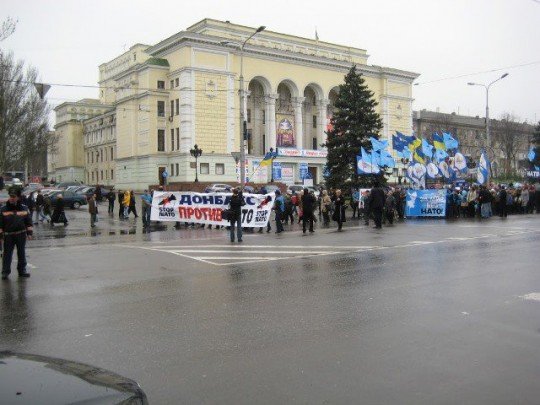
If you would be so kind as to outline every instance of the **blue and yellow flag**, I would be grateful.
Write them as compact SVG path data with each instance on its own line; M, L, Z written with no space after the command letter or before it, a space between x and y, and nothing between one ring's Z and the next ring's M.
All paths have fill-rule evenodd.
M433 143L434 147L438 150L446 151L447 149L442 136L436 133L434 133L433 136Z
M412 155L413 161L417 162L423 165L425 165L426 162L424 154L423 154L421 146L422 146L422 140L418 138L416 138L409 144L409 148L412 153Z

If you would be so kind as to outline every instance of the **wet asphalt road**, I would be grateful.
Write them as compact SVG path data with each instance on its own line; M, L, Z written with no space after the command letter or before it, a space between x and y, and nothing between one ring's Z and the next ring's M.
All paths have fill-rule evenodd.
M16 276L1 284L0 348L69 359L109 369L139 382L152 403L265 403L470 404L540 403L540 303L527 294L540 293L540 214L485 221L409 221L378 231L349 220L343 233L318 228L314 235L303 236L297 230L283 234L246 234L242 245L230 246L224 230L157 230L144 234L136 222L102 219L94 233L89 230L86 212L67 212L71 222L67 229L38 226L37 239L29 243L30 279L19 281Z

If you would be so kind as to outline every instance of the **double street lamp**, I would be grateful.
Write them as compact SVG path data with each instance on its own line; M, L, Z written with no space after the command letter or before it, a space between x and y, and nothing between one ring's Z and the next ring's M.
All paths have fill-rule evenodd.
M195 172L196 170L195 182L198 182L198 158L201 156L203 151L199 148L197 144L196 145L195 143L194 148L190 149L190 153L195 159Z
M487 85L478 83L470 82L466 84L473 86L480 86L486 88L486 143L487 149L491 148L490 124L489 113L489 90L492 85L497 82L503 79L509 75L508 73L504 73L502 76ZM491 166L489 171L491 173Z
M243 61L244 47L250 39L258 33L263 31L266 27L264 26L260 26L241 44L231 41L225 41L219 42L223 45L227 45L230 44L238 47L240 51L240 73L239 80L240 112L240 181L241 189L243 189L245 182L245 141L247 137L247 123L246 119L247 115L247 105L244 87L243 66Z

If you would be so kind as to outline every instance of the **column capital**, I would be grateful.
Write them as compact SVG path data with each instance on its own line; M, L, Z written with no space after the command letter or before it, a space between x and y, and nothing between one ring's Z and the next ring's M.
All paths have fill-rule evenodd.
M301 108L303 103L306 99L305 97L294 97L290 99L295 109L296 108Z
M272 93L270 94L266 94L264 95L264 99L267 104L271 104L275 105L275 103L279 96L277 95L279 94Z
M330 104L330 100L328 99L320 99L317 101L317 105L319 108L326 107Z

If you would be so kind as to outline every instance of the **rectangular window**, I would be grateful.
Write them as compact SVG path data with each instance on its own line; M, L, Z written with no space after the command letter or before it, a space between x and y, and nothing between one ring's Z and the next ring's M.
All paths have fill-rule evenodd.
M312 139L312 148L313 150L317 150L318 149L317 146L317 138L315 137L313 138Z
M170 89L173 89L174 87L174 80L170 80Z
M111 180L115 179L114 178L114 172L112 168L111 170Z
M100 154L101 162L103 162L103 156L104 154L102 149Z
M91 155L91 163L94 163L94 153L92 150Z
M165 81L158 80L157 83L157 88L160 89L165 89Z
M170 103L170 116L172 117L174 114L174 100L171 100Z
M165 115L165 102L163 101L157 101L157 113L159 117L164 117Z
M177 150L180 150L180 139L179 128L176 128L176 140Z
M180 175L179 174L179 163L177 163L175 164L176 172L176 176Z
M170 175L173 176L174 176L174 164L171 163L170 166Z
M247 123L251 123L251 109L247 109Z
M176 78L175 81L175 87L178 87L179 85L179 78Z
M94 180L94 172L92 172L92 183Z
M171 134L171 151L174 151L175 149L175 142L174 129L172 129L170 130Z
M218 175L224 175L225 171L225 167L224 164L220 163L216 163L215 168L215 174Z
M266 118L265 110L263 110L262 113L262 124L265 124Z
M158 129L157 144L157 148L159 152L164 152L165 150L165 130L160 129L159 131Z
M110 150L110 160L112 161L114 160L114 156L113 147L111 147Z
M317 128L317 116L315 115L313 115L313 119L312 126L313 128Z
M200 174L209 174L209 163L200 163Z
M104 180L103 170L101 170L101 180Z
M175 114L178 115L179 115L179 99L176 99L175 102Z

